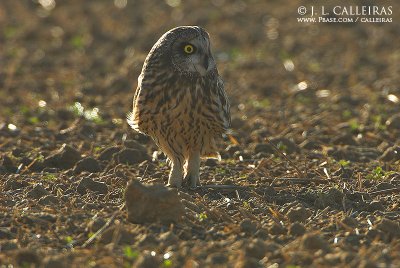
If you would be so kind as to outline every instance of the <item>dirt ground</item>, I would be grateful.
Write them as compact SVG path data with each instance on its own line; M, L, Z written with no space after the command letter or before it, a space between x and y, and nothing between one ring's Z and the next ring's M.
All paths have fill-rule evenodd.
M308 7L307 1L179 1L97 1L30 1L0 1L0 267L350 267L400 267L400 48L400 5L395 1L384 1L393 5L393 23L297 23L297 10L301 3ZM214 54L232 104L233 139L224 138L220 144L222 161L206 160L202 162L201 177L203 185L230 185L223 187L203 187L195 190L181 189L179 196L185 208L184 220L173 224L134 224L128 221L123 194L127 183L135 178L144 183L166 183L169 169L163 156L151 140L130 130L125 120L144 59L154 42L166 31L178 25L201 25L210 33ZM331 1L318 1L318 6L341 4ZM359 6L368 1L353 1Z

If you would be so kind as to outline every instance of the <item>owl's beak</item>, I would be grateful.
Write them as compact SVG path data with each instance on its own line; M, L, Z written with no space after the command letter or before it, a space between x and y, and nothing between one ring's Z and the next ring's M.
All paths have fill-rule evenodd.
M208 55L205 55L202 61L202 64L205 70L208 70L209 63L209 59Z

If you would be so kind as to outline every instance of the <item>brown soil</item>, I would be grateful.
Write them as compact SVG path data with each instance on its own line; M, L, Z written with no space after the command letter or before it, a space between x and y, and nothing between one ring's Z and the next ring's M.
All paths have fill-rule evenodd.
M400 267L400 261L400 86L400 29L399 4L393 0L393 23L316 24L298 23L296 1L131 1L124 7L124 1L59 1L45 8L35 1L0 1L0 267L37 267L362 267ZM151 140L130 130L124 119L130 108L137 79L147 52L162 33L178 25L202 25L210 34L217 63L232 103L233 126L238 144L227 138L221 143L222 161L207 160L202 163L201 173L203 185L232 185L224 187L203 187L196 190L182 189L179 195L185 208L184 220L174 224L134 224L129 222L124 203L124 190L130 179L137 178L143 183L166 183L169 167Z

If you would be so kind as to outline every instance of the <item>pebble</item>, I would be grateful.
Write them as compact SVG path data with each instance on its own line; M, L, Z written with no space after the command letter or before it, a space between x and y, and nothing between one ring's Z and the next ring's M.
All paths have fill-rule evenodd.
M341 222L345 225L351 227L355 228L356 227L357 227L359 223L358 222L357 220L351 217L347 216L345 216L342 220Z
M40 198L38 202L40 205L49 206L54 205L58 205L60 202L60 200L56 197L55 196L50 194L51 195L47 195Z
M222 253L218 252L217 253L213 253L209 255L208 256L206 260L206 264L207 263L213 266L214 265L222 265L227 263L228 259L226 255Z
M74 172L77 173L79 173L85 171L92 173L100 172L101 170L101 168L99 162L95 159L91 157L87 157L77 162L74 168Z
M257 230L257 226L254 222L247 218L245 219L243 219L240 224L240 229L241 231L246 233L247 234L254 234Z
M300 207L296 207L290 208L290 209L287 214L287 216L291 222L304 222L311 216L311 212L308 210L307 210L302 206L298 206Z
M323 239L321 235L317 234L306 234L302 239L301 243L303 248L307 250L317 251L318 250L322 250L326 252L330 250L328 242L324 239Z
M46 157L43 163L46 166L52 167L56 167L62 169L68 169L73 167L81 158L81 154L74 148L66 144L63 144L61 148L56 152L50 156Z
M272 223L274 224L269 228L269 233L273 235L278 235L287 233L287 230L282 226L276 223Z
M15 238L16 235L9 230L8 228L4 227L0 227L0 240L5 239L11 239Z
M376 226L376 230L377 229L388 235L392 238L399 238L400 236L400 226L399 222L394 221L386 218L383 218L380 223L379 222Z
M381 201L373 201L367 205L366 210L370 212L379 211L385 211L385 207L383 205Z
M266 255L267 250L265 242L259 239L254 239L248 246L247 245L245 250L247 258L248 257L251 257L260 260Z
M46 196L50 194L50 192L45 189L41 184L36 184L33 189L28 192L27 195L27 196L35 199L39 199L44 196Z
M305 226L301 223L297 222L293 222L289 228L289 235L296 236L301 236L305 234L306 230Z
M106 184L102 182L93 181L91 178L87 177L84 177L79 183L79 184L77 188L77 192L81 194L85 194L87 190L90 190L97 193L102 194L107 194L108 190L108 188Z
M121 150L122 149L118 146L115 146L104 149L102 152L101 152L98 158L98 160L103 161L108 161L112 160L114 154L115 154Z
M184 207L181 202L176 189L168 188L161 184L151 185L144 185L137 180L132 180L125 189L125 193L124 195L126 207L128 211L128 220L133 223L151 223L159 221L163 223L179 222L185 213Z
M131 165L140 163L146 160L150 160L150 158L147 154L142 151L134 149L122 149L122 150L115 154L114 155L114 159L115 159L117 163Z

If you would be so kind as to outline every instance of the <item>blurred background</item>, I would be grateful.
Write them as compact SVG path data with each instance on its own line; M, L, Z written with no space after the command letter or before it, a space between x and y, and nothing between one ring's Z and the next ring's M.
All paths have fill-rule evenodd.
M359 132L366 126L383 128L388 118L399 109L400 86L400 49L399 4L394 1L385 1L384 6L393 5L392 23L302 23L297 21L299 5L310 6L309 1L232 1L222 0L200 1L191 0L139 1L116 0L104 1L96 0L90 1L24 0L24 1L0 1L0 117L3 129L29 130L43 128L57 130L68 128L68 121L78 117L102 125L102 129L109 129L121 137L127 128L124 118L131 107L131 102L144 59L152 46L164 32L178 25L200 25L210 33L214 53L232 103L233 124L240 142L247 144L259 141L268 136L291 133L293 139L300 143L306 135L320 136L321 132L310 133L315 124L328 126L326 131L336 131L335 127L339 124ZM343 5L348 1L314 2L315 7ZM376 5L379 1L353 1L355 5ZM108 131L96 135L99 141L103 134L109 139ZM256 135L244 135L250 131ZM309 122L314 116L315 122Z

